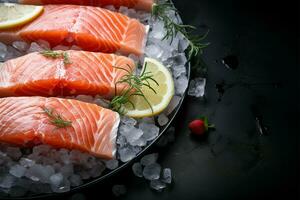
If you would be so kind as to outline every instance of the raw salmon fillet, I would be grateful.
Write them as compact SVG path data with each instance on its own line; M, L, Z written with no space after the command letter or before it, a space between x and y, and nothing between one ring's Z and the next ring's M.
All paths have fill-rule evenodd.
M49 4L69 4L82 5L101 6L113 5L118 8L121 6L138 9L142 10L151 11L154 0L19 0L19 3L28 4L38 5Z
M74 149L89 153L100 158L111 159L115 157L116 149L116 142L117 132L120 120L118 113L112 111L93 104L86 103L75 100L55 98L35 97L10 97L8 98L0 98L0 141L22 146L31 146L39 144L47 144L57 148L61 148ZM69 127L59 128L50 122L51 120L44 109L52 110L54 114L58 114L65 120L73 122Z
M126 55L131 54L142 55L146 40L147 27L142 24L136 19L132 19L124 15L98 7L71 5L46 5L43 13L36 19L23 27L16 30L8 30L0 31L0 41L8 44L18 40L24 40L28 42L43 40L48 41L52 47L60 44L67 45L76 45L87 51L96 51L110 53L119 52Z
M63 57L57 58L46 57L40 53L36 52L14 59L7 61L0 65L0 97L15 96L44 96L77 95L81 94L92 95L99 95L108 99L112 98L115 94L115 83L121 79L127 72L121 69L115 67L120 67L132 71L135 69L134 61L129 58L112 54L97 53L81 51L71 51L64 51L68 55L70 64L64 64L64 60ZM118 92L128 85L117 84L117 92ZM56 52L63 53L62 51L58 51Z

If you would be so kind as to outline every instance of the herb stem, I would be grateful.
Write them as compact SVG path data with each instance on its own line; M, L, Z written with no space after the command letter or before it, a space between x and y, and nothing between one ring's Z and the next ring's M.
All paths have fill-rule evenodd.
M42 108L45 114L48 116L50 123L54 125L58 128L65 128L71 126L72 126L72 121L70 121L63 119L61 115L59 114L55 114L53 109L52 108L48 108L44 107L45 108Z
M147 64L148 63L146 63L142 72L140 76L136 75L132 72L125 68L121 67L114 67L117 69L124 70L127 74L124 75L120 80L115 83L115 96L110 103L110 108L117 112L121 114L125 114L126 112L125 108L124 107L125 104L129 104L131 105L133 109L135 109L135 105L134 104L130 99L134 96L138 96L142 97L149 106L153 113L153 109L151 104L147 98L146 97L142 90L142 87L145 86L151 90L156 94L156 92L154 88L150 85L150 81L154 82L157 85L159 85L157 81L153 78L153 74L150 72L146 72ZM124 86L119 94L117 94L117 88L119 84L125 84L128 86L126 87Z

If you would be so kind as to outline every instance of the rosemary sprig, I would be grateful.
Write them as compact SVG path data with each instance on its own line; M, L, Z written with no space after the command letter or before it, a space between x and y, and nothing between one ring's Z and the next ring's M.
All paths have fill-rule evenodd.
M152 16L157 19L161 20L164 24L164 28L165 28L167 32L166 33L162 40L170 39L171 43L178 33L181 33L188 42L189 43L188 52L189 59L190 59L194 56L196 57L201 53L202 53L204 48L205 48L210 44L208 43L202 43L202 42L206 37L208 35L208 31L205 35L201 36L198 36L192 35L192 31L196 29L194 26L181 24L175 22L168 16L168 12L170 11L174 11L176 15L178 15L178 11L169 0L167 2L159 4L154 4L152 8Z
M63 61L65 65L73 63L70 60L69 56L67 52L60 52L49 50L45 50L39 53L48 58L58 59L56 58L63 58Z
M124 70L127 74L124 75L120 80L115 83L115 96L110 103L110 108L115 111L125 115L126 111L124 107L125 104L129 104L131 105L133 109L135 109L135 105L134 104L130 99L130 97L134 96L138 96L142 97L149 106L153 113L153 109L151 104L144 94L141 87L145 86L149 88L151 90L156 94L155 90L150 84L151 81L155 83L158 87L159 86L158 82L153 78L153 74L150 72L146 72L147 66L147 62L140 76L134 74L129 70L123 67L114 67L121 70ZM117 88L119 84L124 84L128 86L126 87L125 85L119 95L117 95Z
M49 117L50 123L54 125L58 128L65 128L71 126L72 126L72 121L70 121L63 119L61 115L59 114L54 114L53 109L51 109L44 107L43 110L45 114Z

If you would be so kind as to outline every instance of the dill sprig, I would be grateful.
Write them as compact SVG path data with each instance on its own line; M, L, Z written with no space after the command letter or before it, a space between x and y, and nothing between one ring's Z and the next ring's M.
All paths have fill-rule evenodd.
M115 83L115 96L110 103L110 108L115 111L121 114L125 114L126 113L126 109L124 107L125 104L129 104L131 105L133 109L135 109L135 105L134 104L130 99L130 97L134 96L138 96L142 97L149 106L153 113L153 109L151 104L144 94L141 87L145 86L151 90L156 94L156 93L155 89L151 86L150 81L154 82L157 86L159 86L158 82L153 78L153 74L150 72L146 71L147 67L147 63L145 63L145 66L140 76L134 74L130 70L123 67L114 67L121 70L124 70L127 74L124 75L120 80ZM119 84L125 84L125 85L119 94L118 96L117 93L117 88ZM129 64L128 67L130 68Z
M72 126L72 121L70 121L63 119L61 115L59 114L55 114L53 111L53 109L51 109L44 107L43 110L45 114L49 117L50 123L54 125L58 128L65 128L71 126Z
M45 50L39 53L48 58L58 59L56 58L63 58L63 61L65 65L73 63L70 60L70 58L67 52L60 52L49 50Z
M178 15L178 11L173 5L173 4L168 1L167 2L159 4L154 4L152 8L152 16L164 22L164 28L166 29L166 33L162 40L170 39L171 43L178 33L181 33L187 41L189 43L188 52L189 59L190 59L194 56L196 57L201 53L202 53L204 48L205 48L210 44L208 43L202 43L202 42L206 37L208 34L208 32L202 36L198 36L192 35L192 31L196 29L194 26L181 24L175 22L168 16L168 12L170 11L174 11L176 15Z

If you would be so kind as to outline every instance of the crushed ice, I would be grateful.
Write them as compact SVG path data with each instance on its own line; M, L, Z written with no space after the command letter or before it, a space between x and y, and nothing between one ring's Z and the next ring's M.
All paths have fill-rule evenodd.
M203 97L205 93L206 79L204 78L197 77L199 78L196 78L192 80L191 80L188 92L189 97L190 96L199 97Z
M149 184L151 188L157 191L161 191L165 188L170 184L172 183L172 173L170 168L166 168L162 169L162 167L158 162L157 164L158 154L156 153L151 153L153 154L144 155L146 156L142 157L140 161L133 164L132 166L132 170L134 175L141 178L142 177L146 180L150 181L150 184Z

